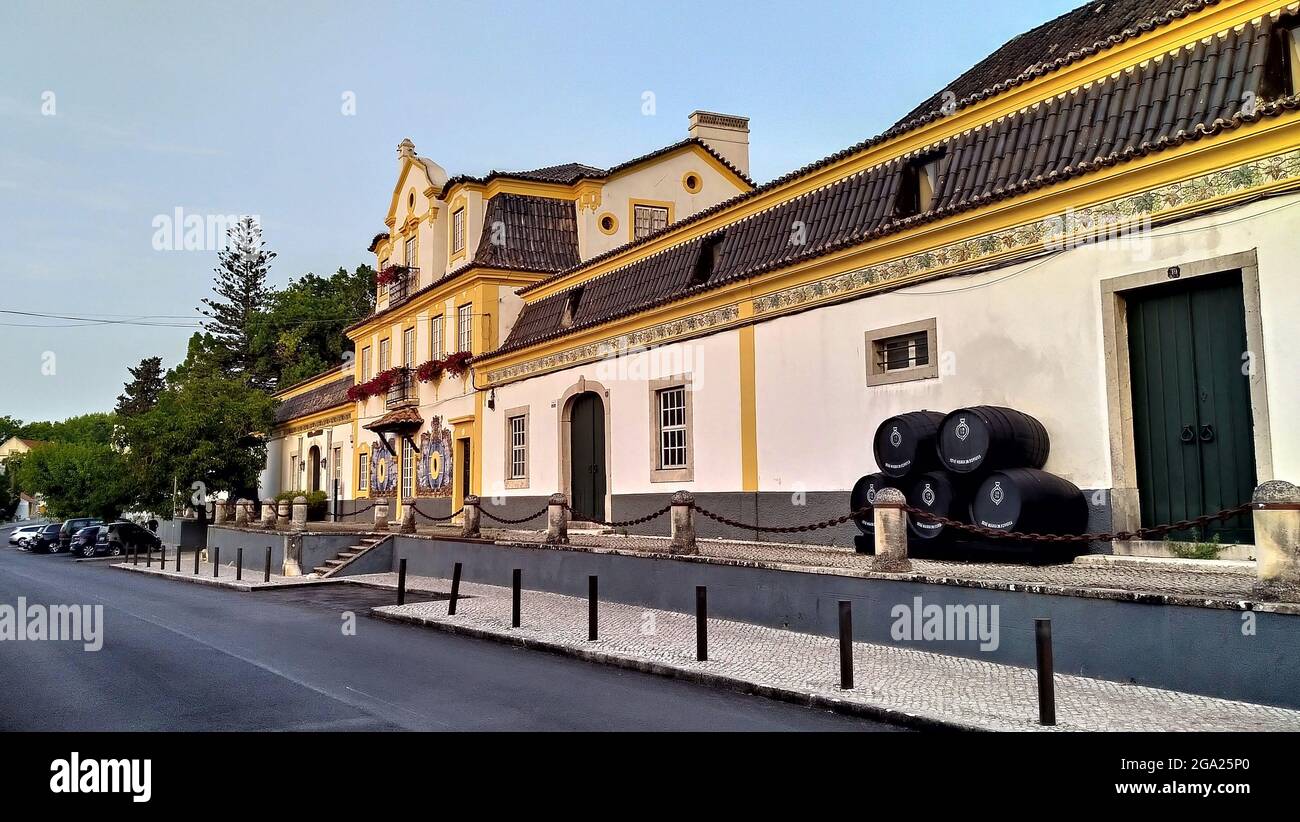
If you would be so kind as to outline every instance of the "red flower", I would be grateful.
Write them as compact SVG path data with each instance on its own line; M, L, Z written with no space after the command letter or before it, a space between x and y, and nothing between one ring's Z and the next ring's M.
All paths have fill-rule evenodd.
M376 274L376 283L381 286L388 285L409 273L409 267L402 265L390 265Z
M472 358L471 352L465 351L460 351L449 355L442 362L444 371L449 374L455 377L462 377L469 371L469 363Z

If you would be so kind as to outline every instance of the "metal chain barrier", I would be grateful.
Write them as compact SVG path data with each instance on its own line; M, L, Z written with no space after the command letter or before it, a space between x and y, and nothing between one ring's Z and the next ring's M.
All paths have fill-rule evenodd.
M480 514L499 523L510 525L515 525L524 523L543 515L547 512L549 506L543 507L540 511L525 517L517 519L508 519L497 517L481 506L480 507Z
M651 521L668 512L671 508L671 503L647 515L633 519L622 521L605 521L592 517L566 505L574 520L584 522L591 522L605 527L618 528L630 527Z
M341 513L338 515L341 521L345 518L360 515L374 508L379 503L377 501L370 504L347 513Z
M852 520L864 517L871 512L872 508L863 508L845 515L820 522L794 526L762 526L755 524L743 523L709 511L696 504L692 504L692 508L699 513L722 524L739 529L770 533L798 533L812 531L840 525Z
M412 505L412 509L415 515L429 521L436 522L446 522L454 518L464 511L463 507L455 511L444 517L438 517L426 514L418 509L418 506Z
M1175 531L1199 527L1245 513L1253 509L1252 502L1191 519L1164 525L1112 533L1090 533L1070 535L1009 532L954 520L907 505L902 506L903 510L919 519L988 538L1001 539L1016 539L1040 542L1088 542L1097 541L1106 542L1159 537Z

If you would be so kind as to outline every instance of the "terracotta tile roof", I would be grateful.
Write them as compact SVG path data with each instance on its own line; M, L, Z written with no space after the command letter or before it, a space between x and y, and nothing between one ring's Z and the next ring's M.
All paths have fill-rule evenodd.
M410 427L421 427L424 421L417 409L413 407L404 407L389 412L372 423L362 426L368 430L379 433Z
M541 300L526 304L498 354L513 350L660 305L740 279L810 259L1210 135L1298 107L1295 96L1260 105L1253 115L1242 115L1247 93L1260 94L1270 23L1263 20L1146 65L1062 95L926 149L927 156L940 155L935 198L925 213L906 217L895 216L897 196L911 159L897 158L738 221L710 235L690 240ZM570 324L562 324L565 304L577 288L583 289ZM791 231L798 222L805 228L804 243L791 244ZM713 265L698 266L702 248L713 246Z
M353 377L348 375L282 401L275 411L275 424L280 425L296 419L349 403L345 392L355 383Z
M473 259L473 264L501 268L525 269L530 271L551 272L573 266L579 262L577 225L574 201L501 193L489 199L484 219L480 243Z
M974 87L978 78L989 85L954 100L956 108L960 109L1073 63L1211 6L1219 5L1220 0L1149 0L1144 5L1169 10L1142 20L1130 7L1141 4L1134 0L1121 0L1114 4L1091 2L1057 20L1091 9L1098 19L1083 27L1081 15L1078 27L1054 26L1055 20L1013 40L998 51L1019 44L1000 59L986 58L981 71L971 70L961 76L970 78L962 86ZM707 218L911 131L943 116L934 100L943 101L941 90L915 110L927 113L907 117L886 131L787 173L756 188L684 218L661 230L588 259L568 271L559 272L519 290L518 294L525 295L578 270L590 267L683 227ZM1055 42L1052 37L1061 37L1065 31L1073 31L1080 42L1095 34L1098 38L1091 45L1079 47L1049 61L1037 63L1021 71L995 79L1001 72L1013 72L1011 54L1047 53ZM1062 52L1059 43L1054 53Z
M390 236L388 232L381 232L373 237L371 242L367 248L367 251L373 253L379 244L383 241L389 239Z

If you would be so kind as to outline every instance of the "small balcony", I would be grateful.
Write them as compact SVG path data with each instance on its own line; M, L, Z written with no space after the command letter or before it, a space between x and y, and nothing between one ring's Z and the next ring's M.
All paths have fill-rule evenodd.
M416 405L418 400L416 394L414 369L399 366L396 370L396 379L387 392L385 406L389 409Z
M387 306L391 308L403 302L414 292L419 280L419 268L415 267L391 266L381 273L379 282L381 289L387 287Z

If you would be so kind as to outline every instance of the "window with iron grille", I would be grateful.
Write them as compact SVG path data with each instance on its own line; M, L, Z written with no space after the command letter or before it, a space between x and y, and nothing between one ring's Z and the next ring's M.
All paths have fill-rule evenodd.
M460 208L454 212L452 220L452 249L453 253L458 253L465 249L465 208Z
M444 355L444 341L443 318L443 314L438 314L430 318L429 324L430 344L430 359L442 359Z
M357 491L368 491L369 487L369 475L370 463L368 454L363 453L358 456Z
M668 209L664 207L645 205L634 205L634 239L640 239L666 227L668 223Z
M472 352L472 331L473 307L471 303L457 307L457 336L458 352Z
M414 475L415 453L409 438L404 438L402 449L401 488L401 493L403 500L409 500L413 495L413 481Z
M659 391L658 396L660 432L659 441L659 469L685 468L687 463L686 391L684 385Z
M526 416L521 415L508 418L510 441L510 479L519 479L527 476L527 441Z
M938 376L936 340L936 319L931 319L894 326L867 332L867 385L880 385L912 380L925 379Z

